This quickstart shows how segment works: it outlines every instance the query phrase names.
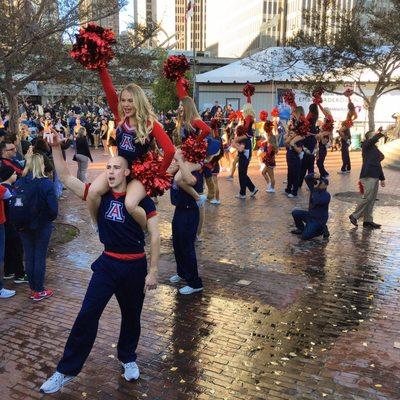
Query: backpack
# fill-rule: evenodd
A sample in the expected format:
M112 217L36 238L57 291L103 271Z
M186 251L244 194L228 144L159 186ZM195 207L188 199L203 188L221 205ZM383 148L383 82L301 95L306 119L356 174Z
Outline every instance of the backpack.
M14 186L13 195L9 202L9 214L10 222L14 225L17 230L21 230L29 228L35 229L35 222L40 213L41 209L38 180L34 180L28 175L17 180Z

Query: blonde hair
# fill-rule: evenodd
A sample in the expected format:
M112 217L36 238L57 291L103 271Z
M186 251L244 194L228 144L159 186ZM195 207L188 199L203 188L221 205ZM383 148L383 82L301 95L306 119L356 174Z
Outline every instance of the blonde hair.
M191 97L187 96L188 97L183 98L181 102L184 111L182 125L189 131L195 130L191 124L191 120L192 121L196 119L201 119L193 99Z
M146 95L141 87L133 83L126 86L121 92L119 96L119 114L124 117L121 121L122 124L125 120L125 116L123 111L121 98L124 91L126 91L133 96L133 106L135 110L134 119L136 123L136 142L144 144L150 133L152 131L154 122L158 120L149 101Z
M30 173L32 174L32 178L35 179L47 178L47 176L44 171L45 171L44 158L41 154L35 153L29 158L28 157L27 163L25 169L25 174Z
M251 103L246 103L243 108L243 117L246 118L248 116L253 116L251 117L255 118L255 112Z

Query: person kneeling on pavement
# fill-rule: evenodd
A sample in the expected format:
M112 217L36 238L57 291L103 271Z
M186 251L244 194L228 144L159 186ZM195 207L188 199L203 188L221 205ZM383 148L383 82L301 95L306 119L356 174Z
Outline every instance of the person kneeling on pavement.
M327 189L329 182L327 178L323 177L315 173L313 173L306 176L305 179L306 183L310 190L309 211L296 209L291 212L297 229L290 231L294 234L301 235L302 240L308 240L321 235L325 238L329 237L329 232L326 224L329 216L329 205L331 197Z

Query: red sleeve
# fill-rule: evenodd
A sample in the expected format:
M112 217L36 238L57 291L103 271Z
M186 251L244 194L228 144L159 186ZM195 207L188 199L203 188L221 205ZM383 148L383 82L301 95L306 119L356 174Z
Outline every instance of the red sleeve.
M104 91L106 96L107 102L115 118L115 124L117 125L120 119L118 111L118 96L112 82L111 76L106 68L99 69L99 74Z
M197 141L201 141L203 140L210 134L211 130L211 129L206 123L199 119L197 119L191 122L192 127L198 129L202 132L198 135L197 140Z
M161 167L163 173L167 170L173 159L175 152L175 148L171 140L161 125L161 124L155 121L153 127L152 134L156 140L159 146L163 151L164 155Z
M252 124L254 123L254 118L250 115L245 118L244 128L245 127L246 131L247 133L247 131Z
M2 185L0 185L0 199L2 199L7 189Z

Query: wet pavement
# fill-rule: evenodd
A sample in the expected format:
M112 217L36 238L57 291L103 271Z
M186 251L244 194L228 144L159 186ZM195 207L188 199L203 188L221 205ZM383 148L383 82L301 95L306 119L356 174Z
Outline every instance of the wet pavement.
M330 190L332 197L329 240L318 239L305 243L288 233L292 226L290 212L294 206L307 207L308 193L304 188L297 200L287 199L282 193L285 172L283 154L278 157L277 193L269 195L255 165L250 173L261 190L255 199L239 200L232 198L238 191L238 181L227 182L223 173L220 180L222 206L206 205L207 218L202 242L197 246L201 274L205 288L203 293L184 298L168 280L175 268L170 239L172 209L166 196L160 200L162 251L159 288L146 296L142 319L142 334L138 349L138 362L142 375L137 383L124 382L116 355L120 321L119 309L115 300L110 302L101 319L96 343L80 376L55 395L42 396L38 391L43 380L53 372L81 303L91 274L90 264L102 250L97 238L90 230L85 204L66 192L61 204L60 221L75 225L80 231L80 237L68 243L55 245L49 255L46 287L56 290L54 298L34 304L27 298L27 287L17 286L17 296L1 303L0 368L1 399L115 399L172 399L400 399L400 313L399 309L400 255L400 214L398 204L400 193L400 172L386 170L388 186L379 193L375 211L375 221L383 224L383 230L374 232L352 227L347 217L355 205L352 192L356 192L361 154L352 153L353 171L349 176L336 175L339 163L339 154L328 153L327 169L332 172ZM105 158L98 154L89 174L93 177L103 165Z

